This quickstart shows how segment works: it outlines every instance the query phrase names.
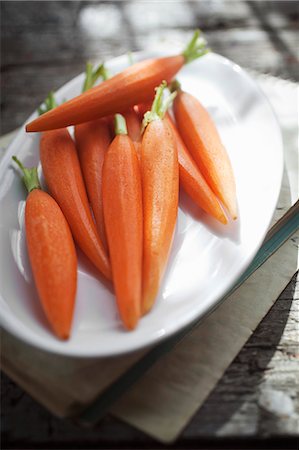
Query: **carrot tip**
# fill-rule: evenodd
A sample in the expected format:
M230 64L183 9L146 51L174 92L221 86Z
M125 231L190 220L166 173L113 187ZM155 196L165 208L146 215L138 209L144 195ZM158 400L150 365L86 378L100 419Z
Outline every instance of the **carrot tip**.
M123 319L123 323L127 331L133 331L136 327L138 323L138 318L136 317L137 318L133 318L133 320L126 320L124 321Z
M219 221L223 224L225 225L229 222L228 221L225 215L223 215L219 217Z
M69 331L65 332L66 331L60 332L59 333L56 329L55 333L57 337L61 340L68 340L70 336L70 332Z
M141 306L141 315L143 316L150 312L151 308L152 309L154 301L150 299L149 298L146 302L145 300Z
M237 207L236 206L233 208L228 208L228 211L230 216L232 220L236 220L238 217L237 211Z

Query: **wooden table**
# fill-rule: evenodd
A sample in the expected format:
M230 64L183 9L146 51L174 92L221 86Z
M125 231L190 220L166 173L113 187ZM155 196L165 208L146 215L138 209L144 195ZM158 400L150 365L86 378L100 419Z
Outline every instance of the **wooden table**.
M220 53L247 68L293 80L299 80L299 69L297 60L299 11L297 2L291 1L265 2L219 1L131 2L9 2L1 1L2 41L2 123L1 134L11 131L20 125L53 88L57 88L83 70L86 60L105 60L110 57L151 46L163 37L175 43L179 39L187 39L194 28L200 27L214 51ZM296 379L298 368L298 283L295 276L232 364L206 402L187 427L173 448L295 448L295 439L298 434L298 419L282 419L261 409L258 404L260 384L266 385L274 391L279 391L298 402L298 383ZM46 411L3 374L1 382L2 390L2 426L3 448L73 448L163 448L148 437L111 417L106 417L95 429L86 430L67 420L58 420Z

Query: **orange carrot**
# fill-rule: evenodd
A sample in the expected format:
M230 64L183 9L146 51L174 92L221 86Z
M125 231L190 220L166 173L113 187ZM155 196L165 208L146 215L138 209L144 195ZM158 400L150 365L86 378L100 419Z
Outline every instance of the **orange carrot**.
M81 168L85 183L88 196L95 219L98 231L102 242L107 251L106 233L105 229L103 212L102 189L102 169L105 153L111 143L110 128L109 122L105 118L92 121L75 126L75 139ZM102 63L94 72L91 64L87 62L85 79L83 87L83 91L91 88L100 75L104 79L108 76L107 71Z
M40 144L40 154L43 171L45 179L51 194L55 199L61 208L69 224L76 243L91 261L107 279L111 279L110 265L104 248L93 221L83 180L77 153L75 145L67 129L62 129L42 133Z
M142 138L141 129L141 120L140 120L138 115L134 108L133 107L123 113L126 123L128 134L131 139L135 143L141 142Z
M142 141L141 127L142 123L136 110L133 107L123 113L124 119L125 117L127 127L128 135L132 140L134 144L137 154L139 160L140 162L141 154L141 139Z
M136 111L141 121L142 119L143 121L144 114L151 109L152 104L154 100L154 95L150 102L149 101L145 103L141 103L137 105L135 105Z
M180 184L186 192L196 204L206 212L222 223L227 224L227 219L221 207L217 198L200 172L195 162L186 147L169 113L166 112L165 119L172 130L177 147L179 164L179 176ZM139 104L137 108L139 116L144 115L149 108L148 104Z
M65 127L96 119L116 113L125 111L135 104L141 103L151 99L155 86L159 85L162 80L171 81L177 72L181 69L183 65L201 56L207 52L205 44L203 40L199 38L199 31L197 31L183 53L175 56L146 60L132 65L120 73L82 94L62 104L54 110L50 111L29 123L26 127L26 132L41 131Z
M150 310L154 303L167 262L173 238L177 215L178 207L179 172L177 151L172 132L167 122L163 117L167 108L169 100L163 105L162 95L167 83L163 83L158 89L150 112L146 113L144 119L145 130L142 141L141 150L141 164L143 199L144 233L143 262L143 276L142 313L144 314Z
M109 125L105 119L99 119L99 120L81 124L75 127L75 139L79 158L88 196L95 219L95 220L102 243L107 250L106 236L103 213L102 188L102 169L105 153L109 146L111 141Z
M213 191L227 208L233 220L237 218L237 211L236 188L232 167L227 153L222 143L216 128L208 112L195 97L190 94L183 91L179 87L178 94L174 101L174 113L178 129L181 136L202 174Z
M105 156L103 171L103 197L104 215L111 261L114 284L119 312L125 327L130 330L135 328L140 316L142 272L142 199L140 169L135 148L127 133L124 117L118 114L115 118L116 137L111 144Z
M13 160L17 163L23 172L23 180L29 193L26 203L25 218L26 238L29 256L34 278L43 309L54 332L61 340L69 337L72 322L77 284L77 259L74 242L67 222L59 206L52 197L40 188L36 167L29 169L25 168L14 155Z
M177 146L179 165L179 177L180 183L186 192L198 206L218 220L223 224L227 224L227 219L221 207L217 198L202 175L188 151L177 130L176 127L169 114L167 112L165 119L167 122L173 133Z

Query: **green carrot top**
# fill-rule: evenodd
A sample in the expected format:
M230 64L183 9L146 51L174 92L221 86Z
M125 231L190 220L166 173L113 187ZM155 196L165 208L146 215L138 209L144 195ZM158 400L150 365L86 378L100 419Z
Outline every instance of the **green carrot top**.
M101 76L104 81L108 79L110 75L107 69L104 64L104 63L100 64L96 69L94 69L92 63L88 62L87 61L85 73L85 78L82 90L82 92L84 92L93 87L97 80L98 80Z
M115 134L116 135L126 135L128 134L127 131L126 121L124 116L120 114L115 114L114 118Z
M37 167L27 168L26 168L16 156L12 156L12 158L17 164L19 166L23 173L22 179L29 193L33 190L36 189L41 189L37 171Z
M58 106L57 102L56 102L53 91L51 91L48 95L44 101L38 109L39 116L53 109Z
M163 81L160 86L156 88L156 92L154 100L152 104L151 110L145 113L142 124L142 133L147 125L154 120L163 119L167 110L170 106L172 104L173 100L177 94L177 92L171 93L168 97L164 98L164 92L167 86L166 81Z
M194 33L192 38L182 53L183 57L184 56L186 64L191 62L196 59L204 55L210 51L209 47L208 49L206 40L202 37L201 32L198 28Z

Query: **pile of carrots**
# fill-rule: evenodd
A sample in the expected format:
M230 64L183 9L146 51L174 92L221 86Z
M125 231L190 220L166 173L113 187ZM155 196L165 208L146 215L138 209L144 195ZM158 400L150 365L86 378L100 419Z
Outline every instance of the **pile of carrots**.
M58 106L51 93L40 111L41 115L26 126L27 132L42 132L40 143L40 159L49 194L40 190L36 168L27 169L14 157L23 172L23 178L29 193L26 204L25 222L28 250L36 285L45 313L54 332L62 340L70 336L76 293L77 273L77 260L74 241L102 275L113 283L120 317L126 329L131 330L135 328L141 316L149 312L155 302L167 263L172 243L177 217L180 185L198 206L223 224L237 217L236 189L231 165L214 123L206 110L195 97L184 91L174 77L183 66L206 53L206 45L197 31L183 53L179 55L142 61L110 78L102 64L96 71L88 64L82 94ZM74 141L66 127L75 125ZM93 86L100 76L103 80L98 86ZM173 102L173 115L168 111Z

